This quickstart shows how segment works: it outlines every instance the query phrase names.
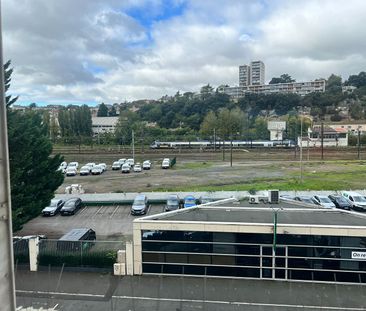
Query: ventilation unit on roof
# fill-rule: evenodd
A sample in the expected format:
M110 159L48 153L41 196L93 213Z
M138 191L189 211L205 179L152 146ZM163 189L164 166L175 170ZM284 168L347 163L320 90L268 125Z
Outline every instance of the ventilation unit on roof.
M279 190L268 190L268 202L274 204L278 204L279 202Z
M254 204L258 204L259 202L259 196L255 195L250 195L249 198L249 203Z

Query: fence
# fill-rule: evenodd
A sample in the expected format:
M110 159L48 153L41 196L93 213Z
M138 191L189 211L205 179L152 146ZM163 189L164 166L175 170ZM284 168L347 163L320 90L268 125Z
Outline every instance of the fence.
M29 253L28 240L21 239L13 241L13 245L14 261L15 265L22 264L29 264Z
M113 270L113 265L116 261L117 255L117 251L120 250L125 249L125 245L119 241L70 241L48 240L41 240L39 247L38 264L41 266L59 266L72 267L95 268L105 268L109 270Z

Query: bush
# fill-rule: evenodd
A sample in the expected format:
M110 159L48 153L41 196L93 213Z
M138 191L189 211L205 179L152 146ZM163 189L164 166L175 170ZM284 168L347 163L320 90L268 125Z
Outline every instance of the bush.
M81 253L79 252L73 253L61 254L53 252L45 252L40 254L38 258L39 264L45 266L51 265L52 266L60 266L64 265L70 267L88 267L105 268L103 267L111 268L116 261L117 256L117 252L113 250L114 251L94 252L85 252Z

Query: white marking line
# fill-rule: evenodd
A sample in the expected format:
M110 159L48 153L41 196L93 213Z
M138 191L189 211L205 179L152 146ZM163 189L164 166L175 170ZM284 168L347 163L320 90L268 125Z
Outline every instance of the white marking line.
M111 220L113 218L115 213L116 213L119 208L119 205L117 205L117 206L112 213L110 217Z
M79 214L83 213L86 209L86 206L84 206L84 207L79 213Z
M258 303L253 302L225 301L214 300L192 299L164 298L131 296L114 296L113 294L112 299L125 299L148 300L158 301L175 302L205 303L213 304L234 305L259 306L268 307L298 308L307 309L329 310L352 311L365 311L365 308L351 307L339 307L325 306L303 305L280 304ZM88 294L74 293L56 292L36 291L16 290L17 293L36 294L56 295L60 295L76 297L90 297L103 298L106 296L99 294Z
M100 206L98 210L97 209L96 214L95 212L92 216L93 219L97 214L98 216L99 212L103 207L104 206Z

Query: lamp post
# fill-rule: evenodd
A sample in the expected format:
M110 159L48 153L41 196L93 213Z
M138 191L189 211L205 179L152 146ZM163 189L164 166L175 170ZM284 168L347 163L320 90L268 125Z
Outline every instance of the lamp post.
M302 148L303 140L302 142L303 134L303 106L302 108L300 118L301 118L300 121L300 182L302 183L303 178L303 174L302 159L303 161L302 156L303 158Z
M277 226L278 216L278 212L283 209L282 207L275 209L272 206L271 208L273 212L273 236L272 255L272 278L275 278L275 272L276 262L275 262L277 242Z

